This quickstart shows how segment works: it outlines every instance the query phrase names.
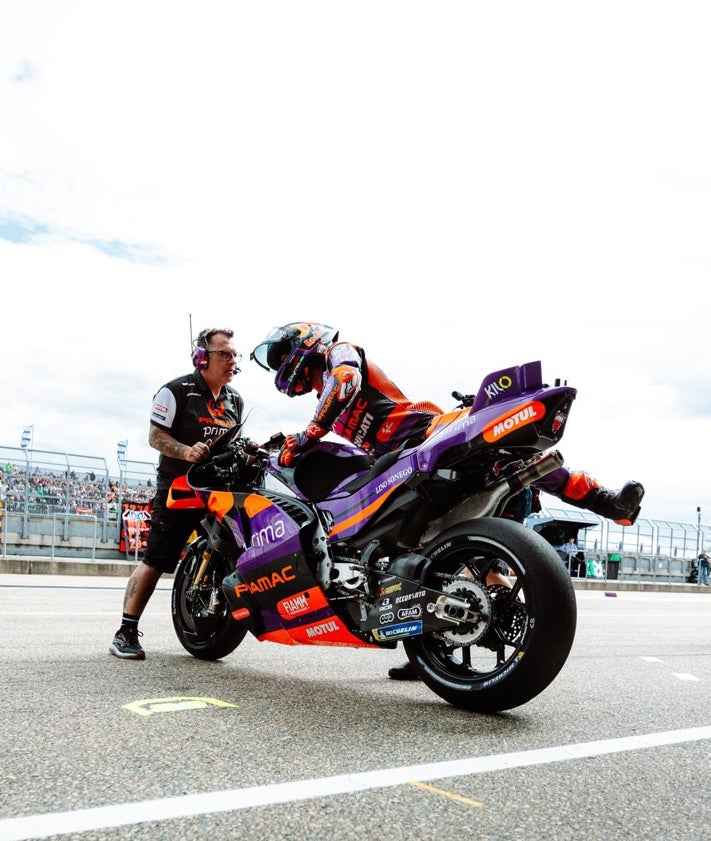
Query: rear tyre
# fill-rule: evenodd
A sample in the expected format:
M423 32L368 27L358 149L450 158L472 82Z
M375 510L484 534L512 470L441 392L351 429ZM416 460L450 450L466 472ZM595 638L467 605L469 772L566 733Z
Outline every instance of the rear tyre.
M407 638L402 642L414 669L431 690L454 706L484 713L506 710L526 703L545 689L557 676L567 659L574 640L577 616L574 588L565 568L554 549L539 535L513 521L494 518L484 518L461 523L443 532L420 551L432 561L423 584L436 589L442 589L467 600L478 615L478 621L435 634ZM502 566L511 570L510 586L495 582L493 573Z
M234 562L230 562L217 552L213 552L199 580L195 582L207 545L206 540L200 539L190 544L176 570L172 594L172 616L175 632L182 646L193 656L202 660L218 660L230 654L241 642L248 630L233 620L221 587L222 580L234 570Z

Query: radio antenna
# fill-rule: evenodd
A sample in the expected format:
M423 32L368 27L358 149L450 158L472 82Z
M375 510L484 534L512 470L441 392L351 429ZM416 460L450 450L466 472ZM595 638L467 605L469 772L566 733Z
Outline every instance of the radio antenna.
M190 339L190 343L191 349L193 346L193 340L192 321L192 317L190 313L189 315L189 327Z

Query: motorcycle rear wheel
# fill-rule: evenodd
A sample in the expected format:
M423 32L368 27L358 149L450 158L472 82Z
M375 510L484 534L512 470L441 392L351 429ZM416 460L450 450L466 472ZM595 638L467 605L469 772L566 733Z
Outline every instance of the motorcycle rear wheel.
M246 634L246 629L233 620L221 588L222 580L234 570L234 565L217 552L213 552L200 581L194 581L202 561L207 542L202 538L190 544L176 569L172 593L172 616L175 632L182 646L197 659L213 661L225 657L237 648Z
M552 547L536 533L513 521L495 518L482 518L461 523L443 532L420 551L432 561L424 584L440 590L447 581L450 588L460 587L463 597L485 591L490 603L484 610L491 614L484 634L475 625L448 633L432 634L407 638L402 642L413 668L431 690L454 706L482 713L498 712L525 704L545 689L557 676L567 659L574 640L577 618L575 592L567 571ZM487 574L501 565L510 568L512 587L486 584Z

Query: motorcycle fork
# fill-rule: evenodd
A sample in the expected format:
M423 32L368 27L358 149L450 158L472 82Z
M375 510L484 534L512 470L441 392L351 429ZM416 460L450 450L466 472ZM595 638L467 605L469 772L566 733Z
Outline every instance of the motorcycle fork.
M193 578L192 583L193 586L198 586L204 577L212 555L213 549L208 546L203 552L201 561Z
M219 584L214 579L214 570L212 581L207 581L207 569L211 559L214 549L208 545L203 551L201 561L191 582L190 590L194 591L201 586L211 586L210 597L209 602L206 606L208 613L217 613L221 608L220 591Z

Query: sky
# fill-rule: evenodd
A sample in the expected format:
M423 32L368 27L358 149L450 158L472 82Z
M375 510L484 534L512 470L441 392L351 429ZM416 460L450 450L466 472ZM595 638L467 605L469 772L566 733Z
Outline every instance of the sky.
M117 442L126 440L129 461L156 462L147 440L151 398L162 384L190 370L190 336L209 326L230 326L244 358L235 384L250 410L244 433L258 441L304 428L312 416L314 396L290 399L276 392L272 378L247 357L274 325L305 320L326 322L367 352L413 400L427 399L453 409L452 391L474 392L487 372L540 358L545 381L565 380L579 391L560 448L570 468L586 470L613 489L634 477L647 488L642 517L683 522L711 522L711 108L711 6L706 2L535 2L268 2L157 0L0 0L0 293L3 347L0 447L20 448L23 427L31 425L33 449L100 456L117 476Z

